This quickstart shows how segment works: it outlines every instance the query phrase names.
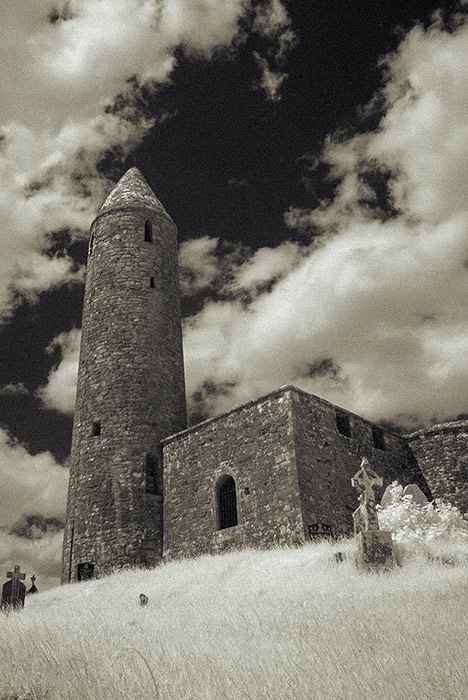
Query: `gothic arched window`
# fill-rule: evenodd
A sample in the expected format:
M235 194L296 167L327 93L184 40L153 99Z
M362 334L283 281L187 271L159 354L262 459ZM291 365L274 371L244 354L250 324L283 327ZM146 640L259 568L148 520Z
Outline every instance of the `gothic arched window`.
M147 220L145 223L145 229L144 238L145 242L150 242L151 244L153 240L152 225L151 220Z
M236 494L236 487L234 479L228 475L224 475L219 481L216 488L217 522L217 529L220 530L238 525Z

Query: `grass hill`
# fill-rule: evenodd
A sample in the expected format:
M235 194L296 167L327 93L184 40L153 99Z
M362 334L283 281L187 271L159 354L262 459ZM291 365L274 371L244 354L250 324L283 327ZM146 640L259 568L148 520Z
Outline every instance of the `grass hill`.
M465 700L468 696L468 556L448 565L416 556L388 574L359 574L352 562L353 540L336 543L321 542L294 549L237 552L165 564L153 570L127 570L99 580L64 586L28 598L23 611L0 615L0 700L185 700L257 699L290 700ZM338 550L348 553L344 563L337 563L332 554ZM148 595L148 606L140 607L139 593Z

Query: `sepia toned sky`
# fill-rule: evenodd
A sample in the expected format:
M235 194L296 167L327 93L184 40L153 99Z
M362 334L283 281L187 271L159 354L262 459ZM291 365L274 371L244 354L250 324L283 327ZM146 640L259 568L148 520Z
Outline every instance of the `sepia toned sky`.
M2 359L0 371L0 573L18 563L47 588L58 576L66 491L88 231L99 204L128 167L138 166L179 228L185 363L190 417L193 423L290 383L373 420L407 431L468 413L468 47L467 2L363 0L354 4L343 0L84 0L23 2L4 0L0 9L3 76L0 109L0 347Z

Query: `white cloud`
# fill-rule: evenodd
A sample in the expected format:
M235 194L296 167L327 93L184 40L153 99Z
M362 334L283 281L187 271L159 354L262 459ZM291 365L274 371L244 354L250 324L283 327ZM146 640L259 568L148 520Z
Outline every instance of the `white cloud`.
M29 392L24 383L21 382L16 384L10 383L0 388L0 395L25 395L29 393Z
M49 257L42 254L48 246L47 233L68 227L75 236L85 236L94 212L110 185L97 171L97 164L105 152L119 148L124 154L139 142L154 121L144 118L135 106L135 86L128 82L131 77L150 88L169 80L175 62L174 53L177 46L183 43L187 52L209 57L216 48L230 45L238 33L238 19L247 13L249 5L245 0L174 0L167 2L147 0L60 0L53 6L49 0L37 0L24 11L24 4L15 0L5 0L0 28L0 42L3 48L2 73L2 100L0 104L0 172L2 180L0 199L0 242L3 250L0 268L0 317L12 313L15 291L32 299L42 290L82 278L68 257ZM105 109L119 95L124 95L118 111ZM266 25L256 31L270 32Z
M271 101L279 101L280 97L279 91L282 84L287 77L288 74L273 70L269 66L267 59L255 51L253 54L257 64L261 71L260 87L264 90Z
M4 573L16 564L21 564L21 569L29 577L34 574L38 577L38 586L43 589L56 584L60 569L60 562L63 533L59 523L64 521L68 478L68 469L59 465L48 451L32 456L25 447L10 437L5 430L0 429L0 459L2 479L2 487L0 493L0 567ZM38 522L42 527L25 527L29 520ZM31 519L28 515L38 516ZM31 585L27 579L26 584Z
M47 384L37 389L36 394L43 402L46 408L53 409L65 413L73 413L75 404L80 341L81 331L76 328L60 334L49 344L47 350L52 351L55 347L60 347L61 357L59 364L50 371Z
M0 529L0 568L3 572L3 576L17 564L21 566L21 572L26 574L26 578L23 582L28 590L32 584L30 577L34 575L37 579L35 584L40 592L59 584L61 568L61 562L63 535L63 530L48 532L40 538L28 539L7 533Z
M228 291L245 290L252 294L259 290L263 285L275 282L284 277L298 264L302 257L303 251L299 246L291 242L286 242L275 248L266 247L258 249L250 258L237 267L233 272L233 279L227 286Z
M306 250L291 243L284 251L270 251L277 263L286 252L284 277L248 303L233 300L207 303L203 311L186 323L185 348L189 392L200 391L205 383L221 386L220 394L211 393L209 409L214 413L290 382L375 420L388 419L410 424L450 418L467 411L468 373L466 366L468 307L468 120L466 89L468 82L468 26L463 24L450 34L438 21L428 31L415 27L386 61L386 82L379 99L384 101L384 115L377 130L346 139L337 136L328 138L320 162L329 164L332 178L338 181L335 196L312 211L291 210L285 217L289 226L311 231L314 240ZM250 290L256 278L276 280L277 266L265 267L266 249L235 273L239 290ZM378 177L381 188L388 187L386 205L372 188Z
M2 487L0 497L0 528L9 528L24 515L37 514L50 518L58 518L63 520L65 511L66 491L68 480L68 470L58 464L49 452L40 453L33 456L29 454L25 447L10 437L6 431L0 428L0 455L2 479Z
M181 289L182 294L189 295L194 294L210 286L219 275L219 271L216 254L215 255L218 244L218 238L212 238L207 235L197 239L192 239L182 242L179 249L179 270Z
M270 50L267 56L263 56L257 50L252 53L261 73L260 86L272 102L281 100L280 91L281 85L288 76L282 69L287 52L294 45L296 38L291 28L291 22L288 14L283 4L278 0L267 0L266 2L258 4L255 9L253 26L253 30L273 41L275 45L275 51Z

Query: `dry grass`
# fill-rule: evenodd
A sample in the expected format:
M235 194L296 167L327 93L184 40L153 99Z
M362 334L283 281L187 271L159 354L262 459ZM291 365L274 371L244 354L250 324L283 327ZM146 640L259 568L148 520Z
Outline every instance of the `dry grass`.
M0 616L1 669L0 700L139 700L230 699L321 700L464 700L468 697L467 624L468 563L449 566L416 560L389 574L367 575L357 573L350 558L338 565L333 558L334 550L353 552L353 541L332 545L325 542L296 549L281 549L265 552L246 551L167 564L150 571L122 571L109 578L57 588L29 599L25 611ZM146 608L138 605L141 591L150 598Z

